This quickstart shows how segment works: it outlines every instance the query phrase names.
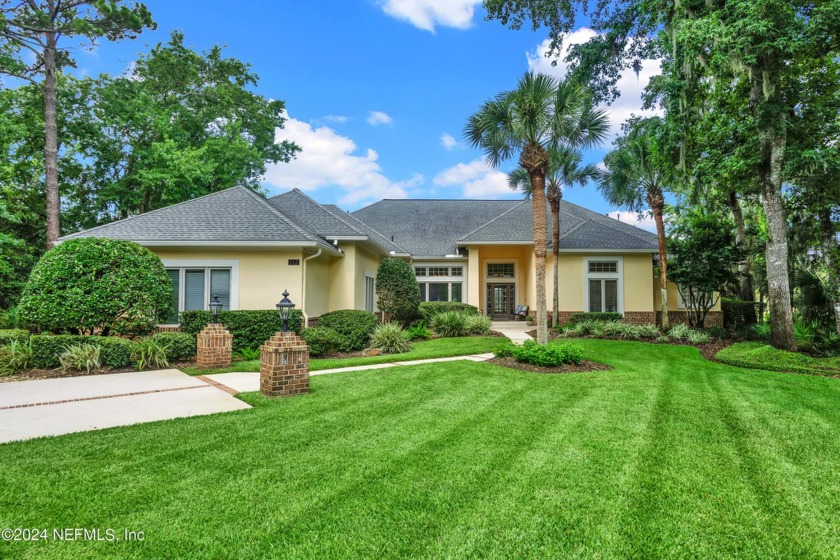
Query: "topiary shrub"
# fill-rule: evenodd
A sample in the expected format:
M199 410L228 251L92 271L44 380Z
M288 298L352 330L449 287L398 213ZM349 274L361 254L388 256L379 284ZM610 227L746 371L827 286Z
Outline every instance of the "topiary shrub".
M398 258L391 257L381 260L377 271L376 286L377 303L380 310L390 314L391 319L407 325L418 318L420 301L420 289L411 266L406 262Z
M303 329L301 336L310 348L310 356L315 357L322 357L337 352L342 345L343 339L336 331L330 328L319 325L317 326Z
M568 323L572 325L582 322L608 322L621 321L623 317L622 313L610 312L589 312L585 313L580 313L569 315Z
M258 348L283 327L276 310L237 310L235 311L220 311L219 320L229 331L233 336L233 351L237 352L246 349ZM210 311L198 310L196 311L185 311L180 314L180 328L181 332L196 336L213 319ZM292 311L289 323L289 330L300 334L302 326L302 312L296 309Z
M7 345L14 341L21 342L27 342L30 336L30 332L22 329L7 329L5 330L0 330L0 346Z
M149 332L169 315L173 302L173 287L160 259L149 250L133 242L107 239L83 238L65 241L43 255L32 271L19 304L19 312L24 322L41 331L80 333L125 334L143 334Z
M372 312L357 310L338 310L321 315L318 319L318 326L332 329L341 337L342 341L339 349L344 352L352 352L361 350L367 347L371 336L378 323L376 316Z
M172 362L193 358L196 354L196 337L190 334L182 332L160 332L149 338L156 343L166 349L166 359Z
M470 315L479 315L479 309L475 306L459 302L420 302L419 312L423 320L427 322L436 314L449 311L461 312Z
M389 322L390 323L381 324L376 327L371 337L371 342L370 347L381 350L383 354L395 354L408 352L411 350L410 335L399 323Z

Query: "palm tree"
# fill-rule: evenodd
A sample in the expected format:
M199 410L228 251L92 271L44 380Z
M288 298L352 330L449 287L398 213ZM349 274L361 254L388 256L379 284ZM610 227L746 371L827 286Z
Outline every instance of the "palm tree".
M557 327L559 315L559 262L560 214L559 210L563 187L578 185L583 186L590 180L594 180L600 178L600 172L595 164L588 164L581 167L582 157L580 153L566 146L560 146L549 149L549 164L546 176L547 198L551 212L552 226L553 286L552 326ZM531 195L531 188L527 172L522 168L517 168L508 175L510 189L522 191L528 199Z
M657 231L659 256L660 290L662 310L662 329L669 329L667 286L667 256L666 239L663 216L664 210L664 193L667 183L667 167L657 151L656 143L662 124L661 118L653 117L645 119L633 119L626 126L627 134L614 142L615 148L605 156L604 161L607 171L602 174L598 188L609 204L635 212L641 212L648 208L652 211Z
M469 117L463 133L472 146L483 149L488 163L494 168L519 153L519 165L527 172L532 190L535 266L536 264L536 300L537 342L543 344L548 340L546 319L545 266L547 239L545 179L549 164L548 149L561 143L570 146L586 147L599 144L607 132L608 124L605 112L595 108L586 89L568 79L558 81L546 75L529 72L521 78L515 90L503 92L483 104L479 111Z

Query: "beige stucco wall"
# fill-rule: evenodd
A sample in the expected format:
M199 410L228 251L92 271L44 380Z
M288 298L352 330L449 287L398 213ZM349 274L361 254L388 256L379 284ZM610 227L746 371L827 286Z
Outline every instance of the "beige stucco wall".
M355 269L354 283L355 287L354 294L354 304L351 308L365 310L365 277L369 275L376 278L376 274L381 257L378 256L360 246L356 248ZM376 305L374 295L374 306Z
M162 260L195 261L195 266L206 266L201 263L210 260L230 260L239 262L239 309L273 309L285 288L291 293L290 298L294 301L297 294L298 302L302 292L301 266L288 266L288 259L302 259L302 249L278 250L261 250L202 248L185 249L151 248Z
M304 263L305 267L306 284L305 301L304 310L309 317L317 317L329 311L329 300L327 291L329 283L330 263L335 260L339 260L341 257L334 257L326 255L322 253L320 256L312 258ZM308 257L312 255L305 255Z
M679 302L678 295L678 289L676 284L669 281L668 284L668 307L669 311L684 311L685 309L677 306ZM654 279L653 286L654 302L656 311L661 311L662 307L661 303L660 290L661 285L658 277ZM719 297L715 305L711 310L714 311L721 311L721 303Z
M653 262L651 254L630 254L626 255L618 255L623 257L624 277L624 312L650 312L653 308Z

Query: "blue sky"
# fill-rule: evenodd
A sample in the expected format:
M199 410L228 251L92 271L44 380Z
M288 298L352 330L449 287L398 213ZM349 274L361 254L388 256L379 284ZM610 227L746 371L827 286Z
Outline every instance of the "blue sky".
M199 1L145 0L159 27L136 40L101 44L91 52L77 51L78 73L122 72L140 52L167 38L173 29L184 31L186 44L203 51L215 44L226 45L226 54L250 63L260 78L258 90L263 96L285 100L290 120L277 137L293 139L304 149L295 162L270 167L263 184L270 193L298 187L320 201L353 210L381 198L420 197L449 198L516 198L506 187L504 173L515 165L515 160L496 171L485 166L481 152L465 147L461 134L466 119L489 97L512 86L530 68L562 75L563 65L553 68L545 57L546 31L510 30L493 21L485 21L479 0L327 0L323 1L243 0L232 5L230 1L210 0ZM641 90L658 67L651 62L637 78L631 71L620 83L623 96L610 107L614 131L629 114L639 111ZM567 190L565 199L600 212L613 211L592 186ZM582 42L592 34L584 27L568 37L571 42ZM586 160L600 162L608 146L585 153ZM624 222L636 219L624 214Z

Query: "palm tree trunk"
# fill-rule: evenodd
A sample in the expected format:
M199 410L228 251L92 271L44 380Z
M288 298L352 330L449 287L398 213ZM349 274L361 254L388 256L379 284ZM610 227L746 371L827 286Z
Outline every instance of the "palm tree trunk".
M547 318L547 305L545 279L546 265L547 231L545 186L545 174L528 169L532 188L535 268L537 341L540 345L548 343Z
M551 211L552 225L552 245L553 267L553 296L552 319L552 326L557 328L559 313L559 253L560 231L560 221L559 210L561 193L557 187L552 187L549 191L549 203Z
M57 118L56 111L57 97L56 74L56 50L57 40L55 32L47 32L46 37L46 44L43 55L43 59L45 75L44 81L45 127L45 172L47 249L53 248L60 235L60 200L58 178Z
M838 260L838 248L835 225L831 219L831 210L825 209L818 212L821 236L822 248L828 271L828 284L832 300L835 322L836 331L840 336L840 278L838 278L838 267L840 267Z
M746 249L746 232L745 223L739 199L735 190L729 190L728 195L728 203L735 222L736 230L735 229L737 243L742 249ZM755 297L752 276L747 258L738 263L739 279L739 299L742 301L754 301ZM755 323L755 316L753 312L749 323Z
M667 247L663 215L664 211L664 198L662 192L657 190L648 191L648 202L653 212L657 233L658 240L660 285L660 292L662 312L661 327L665 330L670 329L667 291Z

